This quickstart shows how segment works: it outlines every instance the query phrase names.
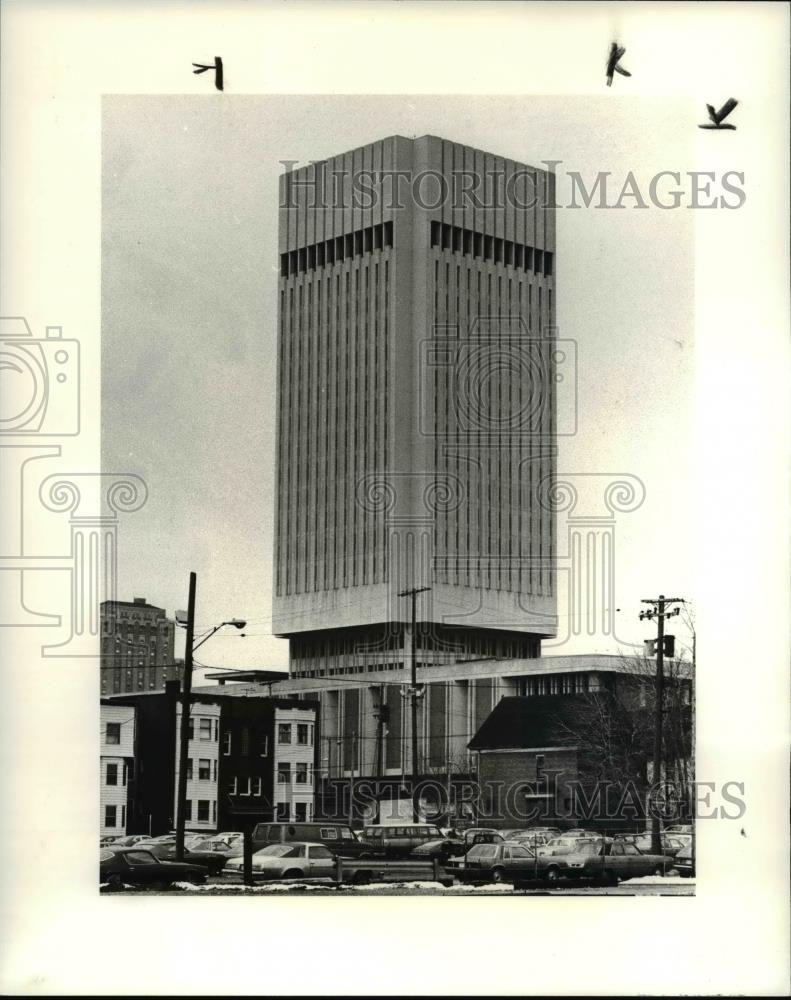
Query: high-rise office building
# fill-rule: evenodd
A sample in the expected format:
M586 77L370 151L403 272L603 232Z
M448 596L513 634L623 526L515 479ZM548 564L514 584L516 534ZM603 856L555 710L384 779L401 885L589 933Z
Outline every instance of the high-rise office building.
M277 503L275 534L274 632L289 638L291 677L322 678L363 673L383 676L408 664L411 645L409 602L397 595L410 587L431 587L418 600L417 661L422 668L490 658L528 658L540 655L540 639L555 632L554 530L548 495L554 464L555 353L553 348L555 260L554 176L549 172L432 136L411 139L395 136L288 172L281 178L279 240Z

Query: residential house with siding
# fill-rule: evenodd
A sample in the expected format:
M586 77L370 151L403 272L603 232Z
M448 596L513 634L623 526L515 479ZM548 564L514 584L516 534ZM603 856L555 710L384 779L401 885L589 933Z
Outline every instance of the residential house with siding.
M102 698L100 705L100 836L120 836L126 834L129 814L129 786L134 766L135 732L136 712L133 706L119 705Z

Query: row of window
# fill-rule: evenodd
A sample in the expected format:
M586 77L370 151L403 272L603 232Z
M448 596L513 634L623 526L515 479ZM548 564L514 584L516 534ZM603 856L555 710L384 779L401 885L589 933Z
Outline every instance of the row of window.
M215 718L190 718L189 723L189 738L191 741L195 739L195 722L198 721L198 740L203 741L210 741L217 742L219 738L219 721Z
M553 276L553 253L460 227L438 222L431 222L431 247L462 253L462 255L510 267L539 275Z
M299 745L313 745L313 725L300 723L296 725L296 743ZM288 723L282 723L278 725L278 744L292 744L292 724Z
M116 763L111 763L107 762L105 772L105 784L115 786L120 784L125 786L127 783L127 769L125 765L120 766Z
M280 261L281 265L280 272L282 277L287 277L325 266L378 250L387 249L393 247L393 223L390 221L373 226L281 254Z
M309 780L309 766L307 763L299 762L295 764L293 779L297 784L306 784ZM292 780L291 762L278 762L278 766L277 777L278 783L290 783Z
M200 822L217 822L217 804L216 800L197 800L197 809L195 821ZM193 800L186 799L185 817L187 821L193 821Z
M125 829L126 823L126 806L106 805L105 807L104 824L105 828L121 829Z
M227 789L229 795L237 795L246 797L251 796L258 796L262 795L262 777L250 777L241 780L235 777L229 779Z
M206 759L198 758L197 780L217 781L217 759ZM192 758L187 758L187 776L188 780L192 780L194 771Z

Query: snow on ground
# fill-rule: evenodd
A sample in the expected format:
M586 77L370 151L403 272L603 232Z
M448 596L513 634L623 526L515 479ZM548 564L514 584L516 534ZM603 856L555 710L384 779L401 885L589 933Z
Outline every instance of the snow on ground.
M678 876L657 876L651 875L622 880L622 885L674 885L695 886L695 879Z

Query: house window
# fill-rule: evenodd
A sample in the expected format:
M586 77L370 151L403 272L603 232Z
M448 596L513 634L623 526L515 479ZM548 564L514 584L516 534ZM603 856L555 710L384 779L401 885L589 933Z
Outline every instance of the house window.
M236 777L231 777L228 782L228 794L232 795L236 795L238 790L238 783Z
M262 781L261 777L256 777L252 779L252 794L259 797L262 793Z
M240 754L244 756L249 755L250 749L250 735L248 726L242 726L240 733Z
M260 743L260 753L259 755L263 757L268 755L268 735L264 734L261 738Z
M193 777L193 762L192 758L187 758L186 773L187 780L191 780Z
M278 724L278 743L283 744L291 744L291 724Z
M216 800L212 800L212 822L216 824L217 818L217 804Z
M215 783L217 780L217 760L212 760L212 779Z
M106 769L106 785L118 785L118 765L114 763L108 763Z
M296 782L304 784L308 782L308 765L304 762L300 762L296 764Z
M278 762L278 783L290 783L290 762Z
M198 822L208 822L210 813L210 800L198 800L197 819Z
M190 717L188 725L188 732L189 740L194 740L195 735L194 732L194 720Z
M185 819L191 822L192 816L192 800L188 799L185 802Z
M127 783L127 773L129 769L128 765L125 763L122 768L121 775L122 773L122 783L125 787Z
M230 729L223 732L222 743L222 749L223 755L231 755L231 741L232 735Z
M120 740L121 724L108 722L106 725L106 735L105 742L108 744L120 744Z
M212 739L212 719L199 719L199 739L203 741L207 741Z
M105 827L109 827L116 828L117 812L117 807L114 805L107 805L105 808Z
M295 803L295 820L298 821L303 821L303 822L307 820L307 804L303 802Z
M204 780L206 781L211 780L211 761L208 759L199 759L198 776L199 780Z
M298 724L297 729L297 743L303 745L309 745L310 741L310 728L308 724Z
M125 832L126 822L126 806L122 804L121 809L121 827Z
M219 720L215 719L213 722L213 738L214 742L218 742L219 736Z
M243 796L251 796L251 779L248 777L245 781L245 783L242 787L242 789L239 794Z
M276 815L278 822L287 822L290 818L290 812L289 803L285 802L281 802L277 804Z

